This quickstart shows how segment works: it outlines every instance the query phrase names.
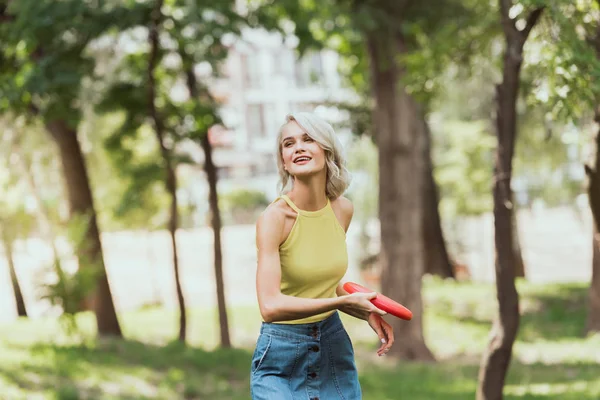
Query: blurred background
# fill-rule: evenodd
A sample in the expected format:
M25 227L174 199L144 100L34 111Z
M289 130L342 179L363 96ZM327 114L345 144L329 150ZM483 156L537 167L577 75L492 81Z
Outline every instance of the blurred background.
M349 268L345 278L379 290L414 310L413 322L390 319L397 333L394 351L384 358L376 357L377 337L363 321L342 315L354 343L364 399L600 399L600 263L594 216L600 217L598 138L600 55L600 5L594 0L441 0L437 2L336 0L213 0L0 0L0 399L249 399L250 362L261 321L255 290L256 255L255 224L259 214L279 195L275 137L289 112L312 111L332 123L344 146L352 181L346 195L356 208L348 234Z

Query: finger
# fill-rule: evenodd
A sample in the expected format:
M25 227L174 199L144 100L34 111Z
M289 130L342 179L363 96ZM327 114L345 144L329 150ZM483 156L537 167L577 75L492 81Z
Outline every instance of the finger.
M387 352L391 348L393 344L395 339L394 336L393 329L390 325L385 322L384 321L383 328L383 329L385 333L387 341L386 347L385 351Z
M387 312L376 307L373 308L375 309L371 312L374 312L382 316L388 315L387 314Z
M389 324L386 321L382 320L382 331L384 332L386 343L383 347L378 350L378 355L382 356L388 353L393 343L393 330Z
M380 347L377 351L378 355L385 347L387 342L385 333L384 332L380 324L376 324L373 328L375 331L381 343Z
M371 300L372 299L373 299L377 297L377 292L372 292L367 294L367 299Z

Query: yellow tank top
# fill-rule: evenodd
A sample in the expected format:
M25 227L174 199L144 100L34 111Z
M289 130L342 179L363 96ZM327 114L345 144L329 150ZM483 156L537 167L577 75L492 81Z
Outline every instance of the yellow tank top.
M348 261L345 232L334 213L329 200L324 208L316 211L308 211L300 210L286 195L280 196L297 214L296 220L286 240L279 247L281 270L281 282L280 289L283 294L303 298L332 298L337 296L336 289L339 283L347 271ZM296 320L281 322L288 324L300 324L317 322L323 320L335 312L335 310Z

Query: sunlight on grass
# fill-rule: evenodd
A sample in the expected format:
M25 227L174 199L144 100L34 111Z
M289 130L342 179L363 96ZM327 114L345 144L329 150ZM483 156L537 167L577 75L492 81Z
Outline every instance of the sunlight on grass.
M56 399L60 400L94 398L111 399L198 399L235 400L249 399L249 367L251 354L260 326L260 315L256 306L228 309L232 341L238 350L218 350L220 334L216 309L192 309L188 316L188 347L176 342L178 317L176 310L148 308L119 315L126 340L95 339L94 319L92 313L82 313L76 318L82 329L78 336L67 336L58 321L52 319L22 320L0 327L0 393L7 399ZM424 289L425 316L424 325L426 340L440 362L433 364L408 363L375 357L376 336L364 323L346 315L341 316L355 342L365 400L401 399L422 400L462 400L474 397L481 351L485 348L491 324L497 313L494 285L447 282L437 279L426 279ZM506 399L582 400L600 398L600 335L584 338L581 332L585 321L585 285L534 285L519 281L522 314L521 326L506 384Z

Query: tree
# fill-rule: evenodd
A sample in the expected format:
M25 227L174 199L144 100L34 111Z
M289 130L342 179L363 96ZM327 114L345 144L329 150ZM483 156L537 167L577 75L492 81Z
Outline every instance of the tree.
M425 261L424 273L435 275L445 278L454 278L454 267L448 252L441 221L440 212L440 193L435 176L435 167L432 155L432 135L424 114L423 117L424 135L423 158L425 162L423 181L423 192L424 206L422 218L423 247L429 249L424 253ZM341 108L349 112L351 121L339 124L344 127L348 127L355 133L361 136L365 135L374 140L373 131L373 108L370 104L369 98L370 94L362 93L362 104L339 103L331 103L330 105ZM377 190L373 192L362 190L359 201L366 201L364 205L376 209ZM358 91L367 89L356 83L353 88ZM370 173L372 178L376 177L375 173L365 170L364 173ZM343 57L357 56L353 53L352 55L342 53ZM375 257L370 254L365 254L369 260ZM353 84L352 78L345 78ZM362 74L368 74L368 71L361 71ZM373 197L373 201L367 200L368 197ZM360 223L365 224L365 220L361 219ZM355 165L362 165L358 161ZM355 158L361 155L355 154Z
M500 17L505 39L505 47L503 59L502 80L496 87L496 130L498 141L494 171L494 224L496 255L496 285L499 308L499 316L494 322L488 346L483 356L479 373L479 382L476 396L478 400L501 399L506 374L512 355L512 348L519 326L519 299L515 284L515 261L513 213L511 182L512 172L512 163L517 133L517 122L516 103L519 91L520 72L523 59L523 48L531 31L538 21L543 11L543 7L534 7L533 11L528 12L524 21L510 16L513 0L499 0Z
M132 187L137 186L137 191L128 190L136 201L143 201L136 193L147 191L155 182L163 182L171 198L169 230L171 234L174 257L174 264L180 311L179 340L185 340L185 306L176 259L177 204L177 167L194 163L183 148L197 143L205 152L204 168L209 182L209 200L212 212L212 225L215 236L215 269L221 332L221 345L228 348L231 344L225 304L220 233L220 220L217 197L216 167L212 163L211 151L208 135L209 129L222 123L217 113L218 105L211 96L207 86L197 76L196 67L201 64L211 70L206 80L218 74L220 64L227 55L227 48L223 43L227 35L239 34L239 27L244 21L234 10L234 1L222 1L208 6L198 2L180 1L152 1L152 13L144 18L143 26L148 28L148 46L139 45L131 54L123 54L115 71L107 71L113 78L98 107L100 112L125 112L124 120L107 141L122 172L131 178ZM136 159L125 143L138 138L150 123L156 134L161 162L157 163L155 158ZM180 90L180 96L172 95L172 87Z
M2 157L5 161L1 167L8 173L0 175L0 247L3 251L9 268L10 280L14 295L17 314L20 317L28 317L27 311L21 287L16 270L14 251L15 242L19 238L26 238L31 233L33 226L33 217L26 209L22 200L24 193L20 179L14 168L15 158L10 156L12 145L17 139L12 129L6 124L3 128L3 134L0 138L2 145Z
M594 221L594 229L592 241L593 256L592 257L592 278L588 296L588 316L585 329L587 333L600 333L600 227L600 130L598 130L595 139L595 154L593 166L586 165L586 171L588 178L588 197ZM600 59L600 20L594 20L595 30L590 37L588 41L595 53L596 59ZM600 124L600 96L596 96L596 107L594 107L594 120L596 124ZM596 5L600 4L596 1Z
M402 69L393 60L406 51L406 41L399 32L381 36L381 32L374 30L366 34L372 67L371 71L376 104L374 119L376 130L376 141L379 152L379 216L381 224L382 293L398 293L398 300L412 310L416 318L409 324L394 324L395 334L406 339L403 346L395 346L395 355L410 359L434 359L426 345L422 333L422 322L421 278L425 267L423 255L422 230L423 207L422 182L424 164L423 155L424 127L417 115L423 112L421 106L401 87Z
M424 252L425 260L425 272L445 278L455 278L453 263L450 259L444 237L439 209L440 195L437 183L434 174L435 170L432 157L432 136L429 125L423 118L424 134L423 159L425 160L423 194L424 205L423 214L423 241L424 245L428 250Z
M598 16L600 5L597 0L584 0L577 2L564 1L549 2L547 8L552 21L551 29L546 29L542 44L548 50L533 69L532 74L538 76L536 84L542 90L530 90L529 102L541 105L551 119L565 124L582 125L589 119L596 121L596 129L599 121L598 106L600 102L600 82L597 78L600 74L600 23ZM589 296L589 310L586 331L591 332L600 330L600 277L597 243L598 218L600 207L600 199L598 185L598 131L594 140L595 149L594 158L589 164L584 166L588 179L587 193L594 220L592 274ZM550 137L554 127L550 125L547 130Z
M220 339L222 347L231 347L224 286L221 234L222 222L219 204L217 185L217 169L212 156L211 131L216 132L224 126L218 112L218 105L207 86L198 80L193 68L201 62L208 63L218 77L220 64L225 58L228 52L225 42L226 35L241 36L241 27L249 24L248 20L237 14L235 2L227 0L213 3L209 11L215 15L211 18L202 22L199 18L184 19L173 34L178 44L177 50L182 62L183 71L187 88L193 103L187 109L187 115L193 123L188 131L189 137L201 146L204 154L203 168L208 181L209 191L208 196L209 202L211 226L213 231L213 248L218 311L220 327ZM187 49L196 46L199 41L206 41L206 37L212 37L214 44L203 51L191 53ZM185 26L194 34L190 35L182 35Z
M392 348L391 354L400 358L430 360L434 357L427 347L423 337L422 316L421 279L425 269L423 238L423 200L425 168L424 152L425 128L424 119L427 112L427 101L432 91L428 82L439 73L444 59L441 49L447 53L450 39L461 35L462 30L456 27L465 25L471 15L465 8L463 2L445 1L442 6L444 13L429 9L425 4L412 1L339 1L324 2L280 2L266 6L265 14L275 19L283 15L294 21L296 29L294 33L300 38L300 50L323 42L331 45L342 54L352 52L356 69L350 68L351 72L368 70L368 77L363 73L352 74L364 90L372 92L374 133L379 153L379 217L381 224L381 238L382 292L395 292L398 299L414 311L415 318L408 324L393 320L394 328L405 341ZM415 64L426 67L419 70L414 68Z
M374 115L375 137L379 153L379 209L381 225L382 251L382 292L398 293L398 299L409 307L417 318L405 325L394 320L394 329L404 338L403 345L392 348L393 354L404 359L432 360L433 356L424 341L422 323L421 277L425 269L423 238L423 224L424 204L423 191L426 162L424 158L428 128L424 121L431 92L427 81L434 78L440 73L439 66L444 58L438 50L444 47L442 37L453 33L462 18L470 15L462 4L449 1L444 3L445 14L430 11L426 6L416 2L392 2L380 1L369 5L356 2L356 10L361 17L360 29L367 50L370 69L371 88L374 94ZM413 64L430 65L417 75ZM429 45L431 50L428 57L419 51Z
M85 160L78 138L77 130L81 115L79 97L83 79L92 75L94 64L85 51L89 43L119 22L128 21L126 8L105 2L95 7L81 0L69 0L58 3L50 1L25 0L6 2L0 7L2 38L0 74L2 97L0 112L11 111L17 115L24 115L41 120L59 149L70 208L71 218L85 220L85 238L75 250L79 260L80 268L98 271L96 284L88 305L94 308L99 335L122 336L104 266L99 229Z
M1 242L8 265L9 269L11 284L13 289L15 300L17 315L20 317L26 317L28 316L22 292L21 287L16 272L15 261L13 251L14 240L9 233L9 221L5 219L0 219L0 228Z
M185 302L181 285L176 235L179 221L177 194L177 180L175 168L172 162L172 151L168 147L165 136L163 118L159 113L157 108L156 79L155 75L160 51L159 43L160 27L163 21L161 9L164 4L164 0L156 0L151 16L148 39L150 48L148 65L147 70L148 76L147 81L149 113L152 120L157 140L159 145L163 163L163 167L166 173L165 186L171 198L170 213L168 228L171 238L173 261L177 296L180 313L179 334L178 339L184 343L186 336L186 327L187 323Z
M211 226L213 230L213 241L214 261L218 310L220 326L220 334L221 346L227 348L231 347L231 341L229 335L229 327L227 315L223 273L223 263L221 237L222 220L219 205L219 201L217 187L217 169L213 161L212 154L212 147L209 134L211 127L196 133L199 138L205 157L203 166L209 185L209 202ZM188 89L192 98L199 99L198 83L192 68L192 63L188 61L187 80ZM203 95L208 102L213 102L208 92L205 87ZM218 118L213 111L210 115L215 121ZM181 58L186 59L183 53Z

